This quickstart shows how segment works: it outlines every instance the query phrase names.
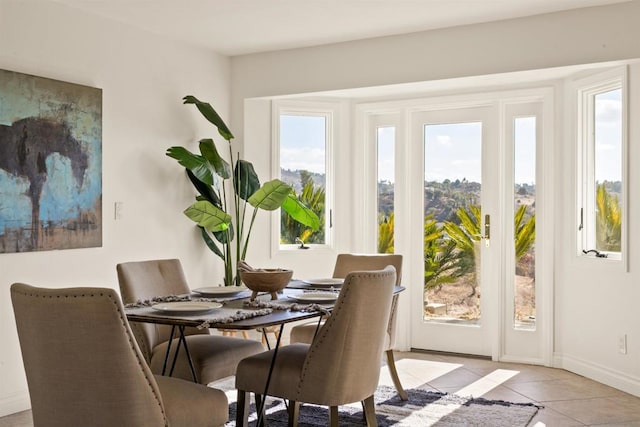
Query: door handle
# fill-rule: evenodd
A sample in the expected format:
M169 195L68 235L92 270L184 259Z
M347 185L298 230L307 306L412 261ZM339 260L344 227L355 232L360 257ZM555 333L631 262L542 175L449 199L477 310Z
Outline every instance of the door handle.
M484 220L484 236L486 248L490 246L490 215L486 213Z

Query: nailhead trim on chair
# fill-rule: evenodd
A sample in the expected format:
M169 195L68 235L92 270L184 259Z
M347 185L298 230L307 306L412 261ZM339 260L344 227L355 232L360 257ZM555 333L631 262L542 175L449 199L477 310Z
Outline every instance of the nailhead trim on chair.
M139 354L136 350L135 345L133 344L131 335L127 334L127 338L131 346L131 349L134 353L147 382L165 419L165 425L169 425L167 423L168 419L163 406L161 398L157 395L152 385L152 381L147 375L144 366L148 366L147 363L140 360ZM69 295L56 295L57 298L65 297L63 298L76 298L80 297L85 298L89 297L94 298L97 296L102 297L107 296L111 301L117 314L120 319L122 327L126 330L127 321L124 317L122 311L119 309L117 300L113 299L112 295L106 295L103 293L90 293L92 294ZM55 296L32 292L28 293L20 292L15 292L17 293L26 296L51 299Z

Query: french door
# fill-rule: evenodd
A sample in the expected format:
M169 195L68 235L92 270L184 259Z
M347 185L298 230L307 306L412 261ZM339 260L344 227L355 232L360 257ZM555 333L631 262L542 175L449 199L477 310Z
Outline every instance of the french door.
M446 98L420 103L383 105L381 114L363 107L368 125L366 140L375 142L363 156L375 170L377 193L367 195L364 211L377 213L367 223L377 227L377 242L370 241L370 234L362 233L367 247L404 254L403 282L408 289L405 305L409 312L400 323L406 338L405 346L411 348L490 356L495 360L550 364L552 342L553 220L551 184L553 177L552 146L552 94L546 90L517 91L517 96L464 99L456 96L455 103ZM365 172L365 182L373 183L372 173ZM376 209L367 201L376 201Z
M502 225L499 213L500 194L499 139L498 130L492 117L496 115L494 105L415 112L410 115L410 144L415 154L412 158L413 184L412 221L414 232L411 243L414 251L423 254L423 265L414 267L414 272L421 271L419 281L424 284L422 289L412 288L412 347L451 352L482 355L492 355L492 332L495 328L499 306L496 302L499 293L501 250L500 246Z

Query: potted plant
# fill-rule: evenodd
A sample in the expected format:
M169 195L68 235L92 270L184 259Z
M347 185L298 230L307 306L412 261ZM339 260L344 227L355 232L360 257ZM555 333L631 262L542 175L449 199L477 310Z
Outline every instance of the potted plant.
M199 154L192 153L184 147L174 146L167 149L166 155L175 159L185 168L188 177L198 193L196 201L184 211L185 215L197 224L200 229L202 237L209 249L222 259L225 269L224 286L239 285L238 263L245 259L252 229L258 210L272 211L281 208L296 221L316 230L320 222L318 216L295 197L292 187L280 180L276 179L261 184L251 162L244 160L237 153L235 163L231 143L234 137L223 120L209 103L200 101L193 96L184 96L184 104L193 104L207 120L216 127L220 136L229 143L229 163L220 155L212 138L200 139L199 144Z

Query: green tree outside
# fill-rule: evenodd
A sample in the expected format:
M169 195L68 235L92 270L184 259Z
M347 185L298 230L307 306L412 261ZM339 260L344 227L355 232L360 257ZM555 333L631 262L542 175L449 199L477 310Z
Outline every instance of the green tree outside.
M299 238L306 243L317 244L325 244L325 189L321 186L316 186L310 172L304 170L300 170L300 180L302 188L299 194L294 191L294 196L296 197L318 216L320 223L319 228L315 231L293 220L288 215L281 214L281 238L280 240L282 244L292 244L296 243L296 238Z
M622 214L618 195L613 194L607 190L606 183L599 183L596 189L596 249L600 251L617 252L621 252L621 236Z

